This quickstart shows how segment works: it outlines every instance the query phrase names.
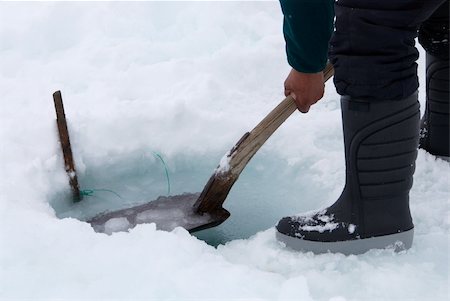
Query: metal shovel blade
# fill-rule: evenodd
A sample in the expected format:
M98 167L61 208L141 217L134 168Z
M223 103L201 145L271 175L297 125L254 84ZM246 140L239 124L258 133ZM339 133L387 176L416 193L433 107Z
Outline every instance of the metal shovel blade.
M222 208L211 212L201 214L196 211L194 205L200 194L198 193L187 193L185 194L166 197L162 196L155 200L144 204L129 208L100 214L88 221L96 232L111 234L118 231L126 231L134 227L139 224L148 223L155 223L157 228L161 230L170 231L178 227L186 228L190 233L197 231L217 226L227 219L231 215L228 211Z

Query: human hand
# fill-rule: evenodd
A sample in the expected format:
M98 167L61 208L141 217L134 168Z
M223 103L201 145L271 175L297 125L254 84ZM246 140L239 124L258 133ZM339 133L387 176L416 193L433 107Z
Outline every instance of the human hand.
M290 95L294 98L296 104L299 111L303 113L307 113L312 105L314 104L322 98L324 94L324 76L323 72L315 73L305 73L299 72L294 69L292 69L290 73L286 79L284 83L284 93L286 97Z

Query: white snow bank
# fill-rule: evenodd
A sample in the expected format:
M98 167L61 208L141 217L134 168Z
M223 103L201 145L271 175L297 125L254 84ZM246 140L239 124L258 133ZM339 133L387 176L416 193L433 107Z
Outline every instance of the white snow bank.
M278 3L236 2L30 3L0 2L0 249L0 299L79 299L83 298L177 300L193 299L300 300L442 300L448 299L449 164L420 151L411 202L416 234L412 250L398 255L388 250L347 257L339 254L315 255L293 252L276 243L272 227L281 216L320 208L334 201L341 191L344 179L342 138L338 97L330 85L324 100L305 115L295 114L272 137L244 171L225 204L233 215L226 224L200 236L233 238L258 233L249 239L235 240L215 248L179 229L171 232L156 231L155 225L140 225L128 232L109 235L95 233L89 225L74 218L58 219L52 205L61 217L75 216L81 218L112 207L124 207L151 199L166 193L165 173L151 152L157 151L167 159L174 194L200 191L223 154L282 99L282 83L289 69L286 63L281 28L282 18ZM68 187L57 139L51 93L62 90L76 160L82 188L111 188L123 198L106 193L98 193L73 206L62 192ZM123 225L117 220L113 228Z

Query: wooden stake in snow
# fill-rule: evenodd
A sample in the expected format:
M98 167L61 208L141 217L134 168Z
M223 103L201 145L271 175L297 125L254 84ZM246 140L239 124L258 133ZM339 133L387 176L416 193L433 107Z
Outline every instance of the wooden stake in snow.
M53 95L54 103L56 112L57 120L57 124L61 146L64 158L65 165L65 169L69 177L69 183L73 194L73 198L75 202L79 202L82 198L80 193L78 181L74 162L71 147L64 110L61 93L60 91L56 91Z

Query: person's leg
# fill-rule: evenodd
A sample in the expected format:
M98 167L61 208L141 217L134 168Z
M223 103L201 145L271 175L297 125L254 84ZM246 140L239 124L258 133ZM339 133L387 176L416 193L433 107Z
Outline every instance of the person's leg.
M342 194L332 206L312 214L283 218L277 225L277 238L293 248L318 253L330 251L351 254L363 253L373 248L382 248L391 245L398 250L410 248L413 237L413 225L409 209L409 195L417 152L419 125L419 107L416 90L418 86L416 61L418 53L414 46L418 25L429 17L443 0L375 1L341 0L336 3L336 31L330 43L330 58L335 68L335 85L341 96L346 165L346 184Z
M336 30L330 42L330 59L335 68L335 74L334 81L339 94L359 98L378 100L382 99L401 100L412 94L418 89L417 68L416 61L419 55L415 45L415 40L419 26L432 15L435 10L447 0L364 0L338 0L335 7L336 17Z
M425 111L421 124L420 147L433 154L450 160L449 143L449 138L450 134L449 127L449 121L450 117L449 106L450 99L449 94L449 1L447 1L437 9L430 18L421 25L419 31L419 41L426 51L426 93L427 97Z

